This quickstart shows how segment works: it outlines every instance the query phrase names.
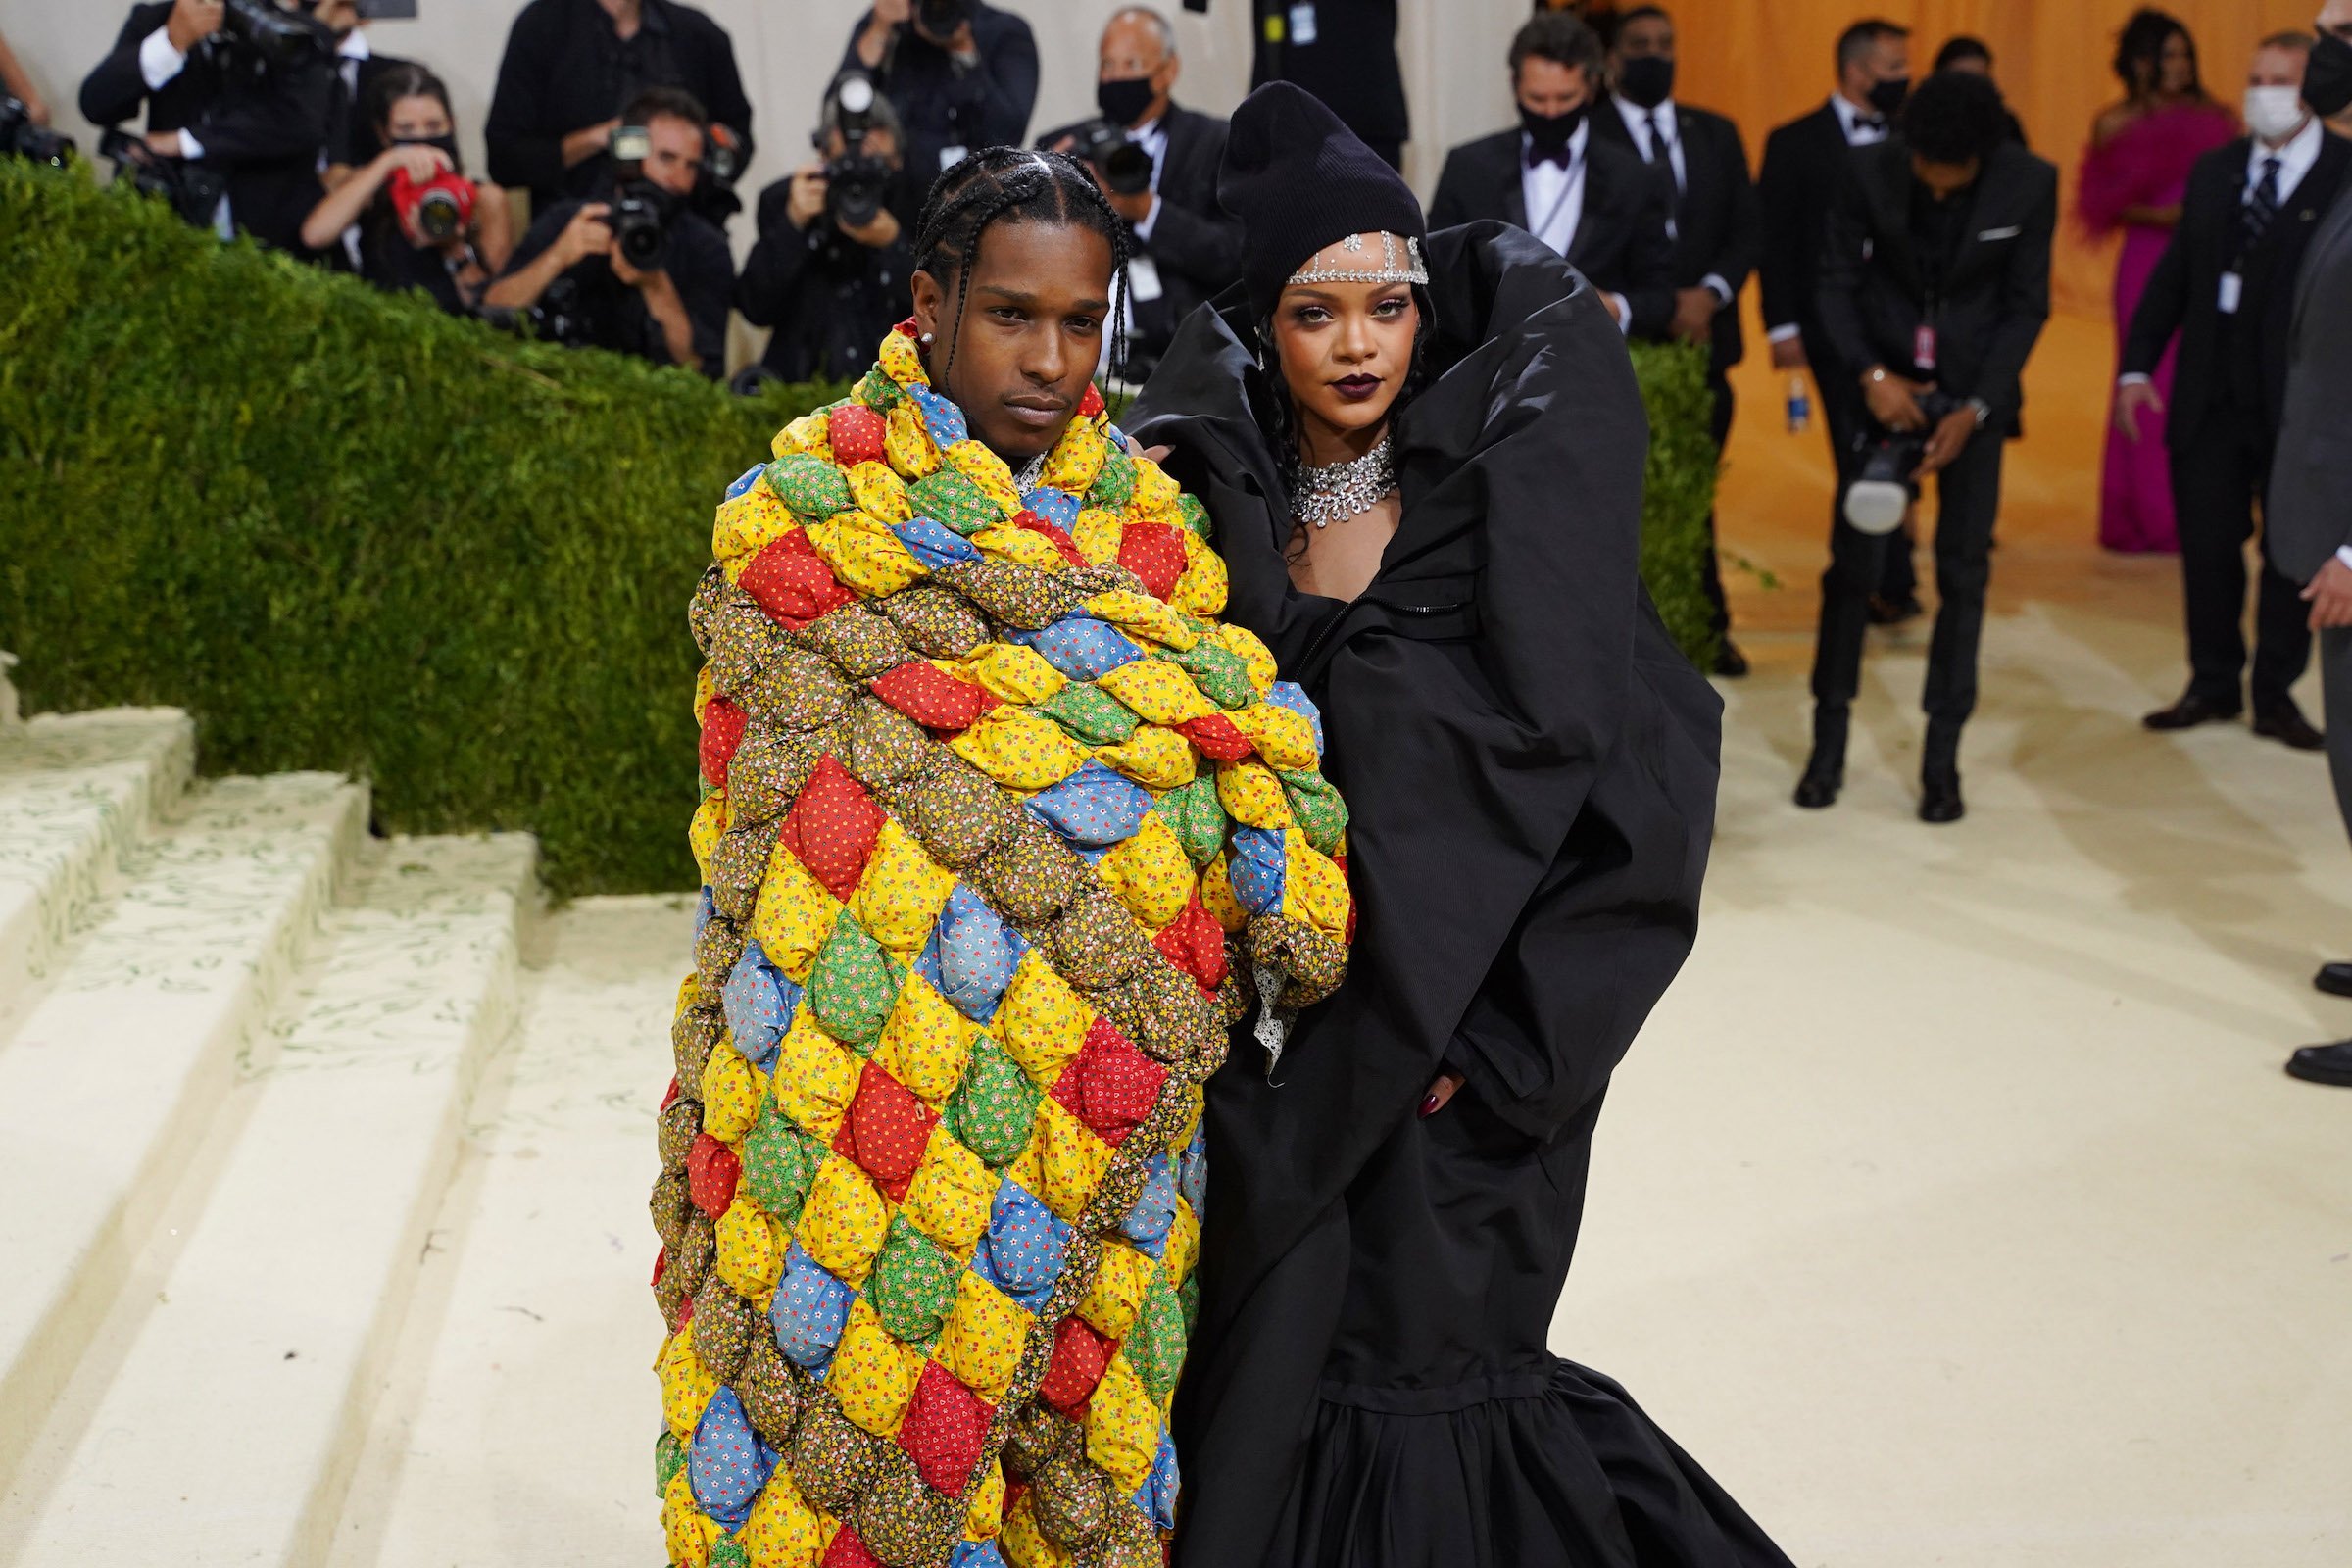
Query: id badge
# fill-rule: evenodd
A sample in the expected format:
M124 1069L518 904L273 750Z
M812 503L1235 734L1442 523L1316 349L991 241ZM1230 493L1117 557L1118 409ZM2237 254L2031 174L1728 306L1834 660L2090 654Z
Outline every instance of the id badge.
M1162 297L1164 288L1155 265L1150 257L1137 256L1130 259L1127 270L1128 295L1131 301L1138 304L1150 303Z
M1936 367L1937 336L1935 327L1922 322L1915 330L1915 336L1913 360L1916 367L1924 370L1934 370Z
M959 144L944 147L940 154L940 169L943 172L964 160L968 155L968 148Z
M1311 0L1301 0L1289 8L1289 42L1295 45L1313 45L1317 39L1317 26L1316 8Z
M2243 277L2239 272L2232 270L2220 275L2218 307L2221 314L2233 316L2238 313L2242 300Z

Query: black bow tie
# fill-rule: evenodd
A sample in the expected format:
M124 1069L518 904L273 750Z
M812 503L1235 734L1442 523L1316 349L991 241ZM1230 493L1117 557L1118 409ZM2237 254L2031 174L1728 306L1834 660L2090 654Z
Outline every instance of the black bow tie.
M1888 127L1888 122L1885 117L1879 116L1857 115L1854 121L1855 129L1885 132Z
M1526 166L1531 169L1545 163L1551 163L1563 170L1571 170L1574 166L1574 154L1570 145L1564 144L1555 149L1547 150L1531 143L1526 152Z

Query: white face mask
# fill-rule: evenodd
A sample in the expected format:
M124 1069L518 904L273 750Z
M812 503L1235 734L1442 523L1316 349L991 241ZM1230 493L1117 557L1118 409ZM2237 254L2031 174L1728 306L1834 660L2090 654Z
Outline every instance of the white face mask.
M2286 137L2300 127L2308 112L2301 100L2300 90L2292 85L2249 86L2244 99L2244 120L2249 130L2258 138L2275 142Z

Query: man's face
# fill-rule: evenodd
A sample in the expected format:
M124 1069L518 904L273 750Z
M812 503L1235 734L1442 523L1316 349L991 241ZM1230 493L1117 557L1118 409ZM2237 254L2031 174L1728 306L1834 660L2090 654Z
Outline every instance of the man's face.
M903 158L895 136L888 129L877 126L868 129L861 143L861 154L883 160L895 171L903 168ZM827 161L842 157L847 152L847 141L840 127L834 126L828 130L821 152Z
M2303 83L2308 57L2305 51L2263 47L2254 54L2247 82L2250 87L2284 86L2299 89Z
M1909 43L1907 38L1882 35L1848 70L1843 85L1849 97L1857 102L1867 102L1870 89L1880 82L1906 78L1910 76Z
M1157 27L1145 18L1120 15L1105 27L1101 40L1098 67L1098 81L1144 79L1152 85L1152 102L1143 119L1149 121L1163 112L1180 71L1179 60L1164 48Z
M1026 220L993 224L982 233L958 318L956 288L920 271L912 280L917 327L934 337L926 358L937 388L964 412L973 435L1001 456L1016 464L1051 450L1073 417L1101 356L1110 297L1112 259L1109 243L1090 226Z
M1915 177L1928 188L1937 201L1946 200L1973 182L1982 170L1982 161L1974 158L1958 164L1948 164L1930 161L1915 154L1912 158L1912 168Z
M2326 0L2315 23L2317 30L2331 33L2352 43L2352 0Z
M705 154L703 134L693 123L674 116L659 115L652 117L647 128L651 148L641 167L644 178L680 198L693 194L702 170Z
M1547 59L1531 57L1521 61L1516 77L1516 95L1519 105L1533 115L1549 119L1566 114L1585 104L1591 98L1592 84L1583 66L1565 66Z
M1670 60L1675 57L1676 39L1671 22L1662 17L1644 16L1623 25L1619 31L1615 52L1620 65L1627 59L1654 56Z

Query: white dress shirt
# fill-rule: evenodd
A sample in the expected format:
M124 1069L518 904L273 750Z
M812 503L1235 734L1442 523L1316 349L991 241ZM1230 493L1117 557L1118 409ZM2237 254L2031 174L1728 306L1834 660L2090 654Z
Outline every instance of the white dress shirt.
M1590 121L1580 122L1568 142L1569 165L1565 170L1550 160L1528 163L1534 139L1523 130L1520 140L1521 183L1527 230L1563 257L1569 256L1581 226L1586 193L1587 157L1592 135ZM1630 309L1621 296L1609 295L1615 301L1620 331L1630 330Z
M150 92L159 90L175 78L186 67L188 55L173 45L167 26L158 28L142 41L138 57L143 80ZM213 216L213 226L220 237L226 240L234 237L234 223L225 192L220 200ZM188 161L200 160L206 155L200 140L187 128L177 131L181 157Z
M1875 145L1887 139L1890 129L1884 118L1868 107L1857 105L1838 92L1828 101L1838 122L1847 146L1851 148ZM1793 322L1769 329L1768 341L1775 344L1798 338L1801 328ZM1864 123L1866 119L1876 123Z

